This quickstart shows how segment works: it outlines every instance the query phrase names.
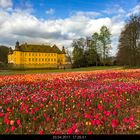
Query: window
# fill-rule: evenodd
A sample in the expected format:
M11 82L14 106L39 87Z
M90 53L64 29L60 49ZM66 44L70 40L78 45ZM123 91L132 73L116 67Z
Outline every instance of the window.
M56 59L53 60L56 61Z
M37 57L36 60L37 62Z
M29 57L31 55L29 52Z
M32 58L32 61L34 61L34 58Z
M50 61L50 58L48 58L48 61Z
M47 61L47 58L44 60Z
M39 60L40 62L40 57Z
M53 59L50 60L53 61Z
M34 56L34 53L32 53L32 56Z
M30 61L31 61L30 57L29 60Z
M44 59L41 60L44 61Z
M36 55L37 57L37 52Z

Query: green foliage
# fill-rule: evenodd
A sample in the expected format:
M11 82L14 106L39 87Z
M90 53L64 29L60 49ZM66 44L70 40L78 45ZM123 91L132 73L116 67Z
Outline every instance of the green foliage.
M101 48L102 46L102 55L104 67L106 65L106 61L108 57L109 53L110 46L111 42L110 38L111 34L109 30L106 26L102 26L100 30L100 34L99 39L102 45Z
M74 49L73 50L73 58L74 64L73 62L73 67L79 67L84 66L82 67L90 66L107 65L111 65L107 63L110 63L109 54L110 44L111 42L110 37L111 35L109 30L106 26L102 26L99 34L95 32L90 38L85 38L87 39L82 38L73 41L72 45Z
M140 15L136 16L131 16L130 19L125 26L122 32L121 33L119 41L118 51L117 56L117 63L120 65L130 66L131 67L136 66L140 66Z
M73 66L76 67L82 67L83 66L84 56L84 51L82 41L80 38L78 41L74 41L72 45L74 47L73 52L73 58L74 62Z
M2 63L7 63L8 61L8 56L9 48L5 46L0 46L0 61L4 62Z

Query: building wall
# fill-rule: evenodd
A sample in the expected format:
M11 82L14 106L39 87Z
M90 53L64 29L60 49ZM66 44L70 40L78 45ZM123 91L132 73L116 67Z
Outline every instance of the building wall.
M8 57L8 63L21 64L21 52L19 51L14 51L13 54L9 54Z
M34 52L27 52L13 51L13 54L9 54L8 57L8 61L9 63L13 63L13 67L20 68L56 68L60 65L62 65L66 64L65 59L65 54L50 53Z

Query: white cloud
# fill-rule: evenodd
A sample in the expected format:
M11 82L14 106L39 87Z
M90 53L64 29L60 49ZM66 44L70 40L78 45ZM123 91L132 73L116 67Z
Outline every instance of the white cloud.
M12 0L0 0L0 7L3 8L8 8L12 7Z
M0 34L1 38L0 39L0 43L2 44L14 46L17 39L18 40L22 43L24 42L33 43L47 43L56 44L61 47L64 45L65 46L69 46L72 42L72 40L78 38L92 35L95 32L99 32L101 26L105 25L111 30L113 43L112 42L113 49L112 54L115 54L115 52L117 45L117 38L119 35L124 24L121 15L112 17L112 18L108 17L104 17L100 18L100 13L92 12L85 12L79 11L74 13L74 14L67 18L63 19L56 19L54 20L46 19L41 20L36 17L29 12L25 11L17 9L19 10L14 10L10 13L4 10L0 10Z
M125 14L127 12L119 5L115 5L111 7L109 6L111 8L108 8L102 11L103 13L108 14Z
M140 14L140 3L136 5L127 15L128 16L139 14Z
M16 2L15 9L12 10L18 12L22 11L23 13L23 11L27 13L33 13L34 11L33 5L29 2L31 1L20 0L20 1L21 2L17 3Z
M49 15L53 15L55 13L55 9L51 8L45 12L47 13L45 14Z
M72 12L72 16L73 15L77 17L87 17L94 18L102 15L100 14L102 13L90 11L85 12L81 11L74 11L76 12Z

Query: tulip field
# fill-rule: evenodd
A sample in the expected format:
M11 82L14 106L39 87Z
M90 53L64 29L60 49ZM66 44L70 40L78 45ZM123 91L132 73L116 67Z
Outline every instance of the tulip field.
M84 72L70 72L60 73L38 74L26 74L4 75L0 75L0 134L140 134L140 69L131 70L99 70Z

